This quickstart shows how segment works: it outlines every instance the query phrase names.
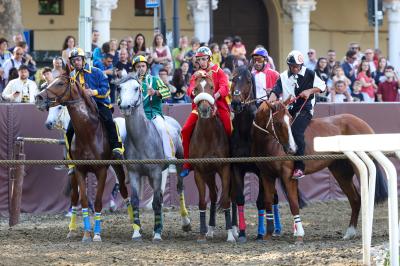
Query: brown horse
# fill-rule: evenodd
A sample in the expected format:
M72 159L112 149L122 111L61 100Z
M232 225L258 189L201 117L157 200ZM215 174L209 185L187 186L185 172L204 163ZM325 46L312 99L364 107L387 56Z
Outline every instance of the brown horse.
M196 97L194 101L197 105L198 116L199 116L190 141L190 158L208 158L229 157L229 141L224 129L223 125L219 118L213 114L214 107L213 88L213 82L210 76L196 79L196 86L194 90ZM216 206L218 194L215 178L215 174L218 173L222 181L222 193L220 201L220 206L225 212L226 229L228 234L227 242L236 242L232 232L232 228L230 212L230 199L229 195L230 187L230 165L227 163L222 164L195 164L194 166L196 187L198 188L199 196L200 226L200 234L198 238L198 242L204 242L208 238L212 238L215 225ZM206 224L206 213L207 205L205 197L206 195L206 183L209 189L211 203L210 210L210 216L208 230Z
M63 105L67 106L75 133L70 149L71 158L85 160L104 160L111 159L112 154L104 124L101 121L98 114L97 106L93 99L85 94L83 90L77 82L70 79L68 75L63 75L54 80L46 89L36 96L36 106L42 111L54 106ZM92 240L90 218L87 211L88 205L88 201L86 193L86 177L89 172L94 173L98 180L95 202L95 210L96 214L95 221L93 241L100 241L101 223L102 197L105 186L108 166L76 165L75 175L71 175L72 197L71 195L72 206L75 207L71 219L69 236L76 235L77 228L76 223L76 208L80 197L83 215L84 229L83 242L88 242ZM125 183L125 174L122 165L113 165L120 184L120 192L128 207L128 213L133 217L127 190Z
M279 102L271 103L265 102L258 108L253 126L253 143L252 152L253 156L278 156L285 155L284 150L294 154L297 148L294 142L290 127L290 122L292 119L286 107L289 101L284 103ZM281 176L288 191L290 208L294 219L294 234L296 241L301 243L304 236L304 232L299 213L299 207L297 193L298 181L291 178L294 166L294 161L274 161L276 162L258 163L265 190L264 196L267 212L271 212L274 189L273 176ZM352 211L349 226L343 239L348 239L353 238L356 234L356 229L361 203L361 199L359 193L353 183L353 177L357 172L355 166L348 160L310 160L305 162L305 174L311 174L328 167L334 177L337 181L342 190L349 200ZM374 134L373 130L366 122L355 116L350 114L342 114L333 116L313 119L310 123L305 133L306 151L306 155L314 154L313 143L314 137L319 136ZM377 167L377 181L375 195L375 202L381 202L387 199L387 188L386 181ZM263 238L266 240L270 239L273 231L273 227L267 225L267 235Z

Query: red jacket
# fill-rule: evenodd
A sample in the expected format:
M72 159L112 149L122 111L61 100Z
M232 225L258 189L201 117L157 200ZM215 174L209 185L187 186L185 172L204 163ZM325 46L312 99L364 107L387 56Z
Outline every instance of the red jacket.
M217 109L221 110L225 110L229 112L229 106L226 98L229 94L229 83L227 78L225 74L221 68L217 65L213 65L210 69L211 72L212 70L212 77L214 85L214 95L216 94L215 93L219 92L220 96L216 101ZM192 92L195 87L195 78L196 80L195 74L193 74L190 81L189 87L187 91L187 93L192 99L193 101L194 97L192 94ZM197 108L196 104L192 103L192 108L193 110Z

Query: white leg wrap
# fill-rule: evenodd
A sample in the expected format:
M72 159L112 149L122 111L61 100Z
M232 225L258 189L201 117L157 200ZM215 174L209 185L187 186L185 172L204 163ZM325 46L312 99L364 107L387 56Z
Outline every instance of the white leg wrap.
M185 216L186 217L181 217L182 225L184 226L190 224L190 220L189 217Z
M301 220L299 215L295 215L297 216L294 216L294 226L293 228L294 232L294 236L297 237L303 237L305 233L302 225Z
M238 227L236 226L232 226L233 237L234 236L236 238L238 238Z
M209 238L213 238L214 232L214 226L208 226L208 230L206 234L206 237Z
M160 233L154 233L153 240L160 241L162 240L161 235Z
M232 229L228 229L227 232L227 242L235 243L236 242L235 238L233 234L233 230Z
M353 227L355 226L351 226L347 228L345 236L342 238L345 240L349 240L354 238L357 234L357 232L355 228Z
M101 236L99 234L95 234L93 238L93 241L96 242L101 242L102 240L101 241Z
M132 238L133 240L137 239L141 239L142 236L141 235L139 231L140 230L134 230L133 235L132 233Z

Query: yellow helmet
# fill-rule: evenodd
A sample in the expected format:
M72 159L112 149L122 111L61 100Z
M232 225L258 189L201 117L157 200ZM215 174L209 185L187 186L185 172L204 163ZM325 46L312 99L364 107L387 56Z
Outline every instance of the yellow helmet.
M135 64L140 62L144 62L148 65L147 59L142 55L139 55L135 57L134 58L132 62L132 65L135 66Z
M80 48L79 48L76 47L72 49L69 54L69 59L71 60L72 58L80 56L81 57L84 59L85 58L85 54L83 50Z

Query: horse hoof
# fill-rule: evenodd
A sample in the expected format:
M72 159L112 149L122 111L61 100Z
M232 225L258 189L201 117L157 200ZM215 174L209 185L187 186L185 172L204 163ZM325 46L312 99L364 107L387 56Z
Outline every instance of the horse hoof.
M190 232L192 230L191 225L190 223L186 225L182 225L182 230L185 232Z
M78 232L76 230L72 230L70 231L69 231L67 235L67 239L71 239L77 237L78 236Z
M262 242L263 240L263 235L259 234L258 234L255 240L258 242Z
M278 238L281 237L281 231L274 231L272 235L274 238Z
M205 235L200 235L197 239L197 243L201 243L199 244L203 243L206 243L207 241L207 239Z
M155 233L152 241L154 243L158 243L162 241L161 234L157 233Z
M303 237L298 236L295 241L296 246L302 246L304 244Z
M88 243L92 242L92 238L91 237L87 237L85 235L82 239L83 244L84 243Z
M93 238L93 242L101 242L102 240L100 234L95 234Z
M268 242L272 239L272 235L268 234L266 235L264 235L262 239L262 242Z
M356 237L357 233L356 229L352 226L350 227L346 230L346 233L344 237L343 236L343 240L347 240L354 239Z
M226 242L231 243L236 243L236 242L235 238L228 238Z
M247 240L246 236L242 236L238 237L238 243L241 243L242 244L247 242Z

